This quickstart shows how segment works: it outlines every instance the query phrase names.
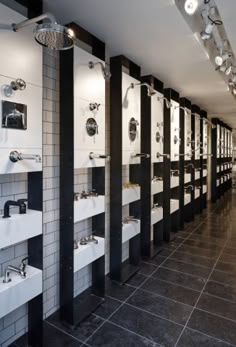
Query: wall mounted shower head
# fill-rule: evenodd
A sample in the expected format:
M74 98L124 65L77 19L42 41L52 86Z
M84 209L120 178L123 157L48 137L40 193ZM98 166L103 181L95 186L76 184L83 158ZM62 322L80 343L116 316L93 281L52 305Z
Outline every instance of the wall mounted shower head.
M135 86L145 86L147 89L147 95L150 97L156 94L156 92L149 84L144 82L145 83L135 83L137 84L131 83L131 88L135 88Z
M37 24L34 30L34 36L36 41L41 45L47 48L55 50L64 50L72 48L74 44L74 34L72 30L68 28L57 23L55 18L51 13L46 13L32 19L26 20L17 24L12 24L12 30L16 32L20 31L27 26L34 24L45 19L49 19L49 23Z
M111 73L107 70L106 66L102 65L104 64L100 62L95 62L95 63L91 61L88 63L88 67L91 69L94 69L96 65L99 65L101 68L103 76L105 80L109 80L111 77Z

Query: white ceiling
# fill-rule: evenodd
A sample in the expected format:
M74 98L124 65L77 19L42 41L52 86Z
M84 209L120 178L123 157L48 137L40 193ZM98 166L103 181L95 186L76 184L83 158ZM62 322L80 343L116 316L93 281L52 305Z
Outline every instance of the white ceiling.
M236 129L236 101L227 89L226 84L215 71L202 46L195 37L172 0L79 0L44 0L46 10L53 12L61 23L77 22L81 26L105 42L111 56L121 54L125 55L142 67L142 74L152 74L163 81L166 87L170 87L177 90L183 96L189 98L192 102L197 104L208 112L210 116L218 117ZM231 44L236 53L236 30L234 16L236 12L236 0L216 0Z

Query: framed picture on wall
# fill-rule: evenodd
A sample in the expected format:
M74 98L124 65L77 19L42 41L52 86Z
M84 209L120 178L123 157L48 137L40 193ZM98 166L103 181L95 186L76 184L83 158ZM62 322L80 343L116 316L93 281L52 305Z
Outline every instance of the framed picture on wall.
M27 129L27 105L23 104L6 101L2 101L2 128L12 129L25 130Z

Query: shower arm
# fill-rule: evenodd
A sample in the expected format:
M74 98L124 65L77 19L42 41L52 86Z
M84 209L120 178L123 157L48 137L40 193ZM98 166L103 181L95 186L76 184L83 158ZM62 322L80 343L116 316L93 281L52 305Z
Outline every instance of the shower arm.
M46 14L43 14L34 18L25 20L17 24L12 24L12 28L15 32L19 31L25 27L36 23L45 19L49 19L52 23L56 23L56 19L53 14L49 13L44 13Z
M109 155L105 155L92 152L89 153L89 158L90 160L97 159L105 159L109 161L110 161L111 157Z

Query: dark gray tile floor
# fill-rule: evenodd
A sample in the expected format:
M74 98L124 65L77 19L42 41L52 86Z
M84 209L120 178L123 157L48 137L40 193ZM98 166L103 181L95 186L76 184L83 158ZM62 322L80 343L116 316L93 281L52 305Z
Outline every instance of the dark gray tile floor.
M64 326L60 321L57 313L52 316L44 323L46 327L45 334L50 336L44 346L129 347L158 347L223 347L236 346L236 232L234 226L236 211L236 194L227 193L216 205L210 205L202 215L196 217L192 223L186 224L186 228L178 233L172 243L164 245L163 250L156 258L142 262L138 273L123 286L116 285L107 280L106 287L106 300L92 315L77 328L72 331ZM24 346L19 343L13 346Z

